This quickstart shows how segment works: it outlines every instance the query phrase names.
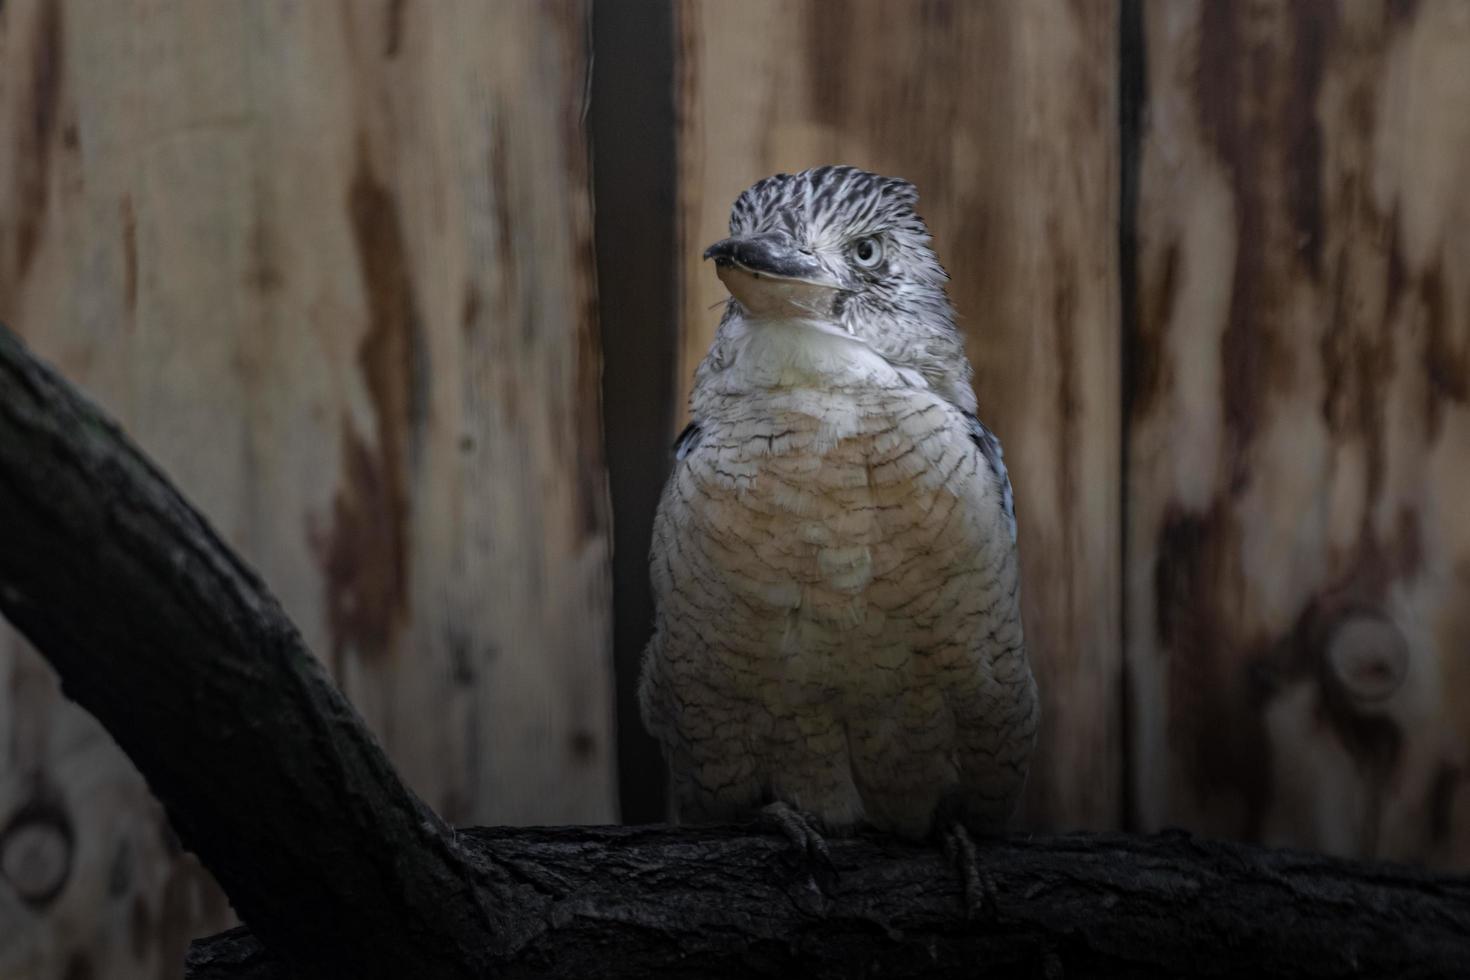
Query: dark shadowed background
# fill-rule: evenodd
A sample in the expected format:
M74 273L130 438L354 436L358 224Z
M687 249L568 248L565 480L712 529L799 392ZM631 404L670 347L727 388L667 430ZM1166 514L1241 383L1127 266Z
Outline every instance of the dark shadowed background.
M862 2L285 0L0 0L0 318L117 416L268 581L416 790L453 823L645 822L663 817L661 760L637 721L632 688L651 613L645 561L652 511L723 290L700 260L740 190L767 173L841 161L911 179L952 280L984 417L1004 441L1018 500L1026 627L1045 707L1041 746L1018 823L1030 829L1192 827L1212 834L1470 868L1470 5L1459 0ZM23 641L0 625L0 979L176 977L188 938L229 924L229 908L197 861L181 851L138 774Z

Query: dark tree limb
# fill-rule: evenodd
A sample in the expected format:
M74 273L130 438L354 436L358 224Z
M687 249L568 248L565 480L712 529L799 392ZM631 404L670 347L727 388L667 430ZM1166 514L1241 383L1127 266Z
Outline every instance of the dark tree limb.
M979 857L996 890L996 914L966 923L961 882L936 849L874 837L829 841L837 876L818 889L807 872L790 864L791 849L783 838L751 835L740 828L612 828L492 829L465 832L466 850L509 870L531 930L497 952L497 978L599 978L879 977L1470 977L1470 882L1407 869L1206 840L1179 833L1148 837L1085 835L979 841ZM242 929L196 943L190 954L190 980L287 980Z
M276 980L305 977L866 976L1467 976L1470 967L1470 885L1465 879L1169 835L1159 837L1086 836L985 842L980 856L995 891L995 914L966 922L960 879L935 849L867 836L830 842L836 873L816 885L782 839L730 829L596 828L452 831L411 795L262 584L116 427L0 327L0 609L54 664L69 695L98 717L148 778L186 844L202 856L250 927L197 943L189 958L195 980Z

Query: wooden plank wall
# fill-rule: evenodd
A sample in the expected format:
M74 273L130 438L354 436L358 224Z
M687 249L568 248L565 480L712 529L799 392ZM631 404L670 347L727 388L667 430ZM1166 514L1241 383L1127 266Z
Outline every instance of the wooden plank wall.
M598 822L615 818L610 646L609 520L602 452L589 164L583 120L588 64L586 3L535 4L137 0L113 3L8 0L0 19L0 318L110 408L266 577L419 793L452 822ZM11 632L0 634L0 973L8 978L177 976L187 939L227 923L227 907L195 861L180 852L140 779L93 721L65 701L48 669Z
M1025 824L1040 828L1115 826L1121 814L1120 425L1117 235L1116 12L1109 4L966 3L816 2L687 0L677 6L679 62L679 252L683 298L679 390L684 393L712 337L725 290L699 258L704 246L725 236L730 205L741 190L765 175L828 163L848 163L915 181L966 335L982 417L1002 438L1016 493L1028 645L1044 698L1041 746L1023 805Z
M1133 713L1132 766L1142 827L1182 824L1217 834L1464 867L1470 860L1470 455L1470 6L1458 0L1393 3L1191 2L1147 0L1142 17L1146 102L1139 154L1137 302L1128 426L1128 647Z
M596 127L604 334L597 324L587 127L589 3L183 0L0 0L0 317L110 407L266 576L424 798L457 823L597 821L615 817L612 571L604 434L619 508L617 649L625 694L647 624L644 532L693 370L714 330L722 288L699 259L741 189L768 173L842 161L915 180L960 312L983 414L1005 441L1018 498L1027 631L1046 702L1041 746L1020 822L1030 828L1187 825L1207 832L1470 867L1470 214L1470 7L1461 1L958 1L678 0L656 18L634 0L599 2ZM185 940L229 919L207 875L178 847L140 778L17 637L0 631L0 977L175 976ZM620 745L625 814L655 817L660 763L625 710ZM599 406L600 336L608 338L608 432Z

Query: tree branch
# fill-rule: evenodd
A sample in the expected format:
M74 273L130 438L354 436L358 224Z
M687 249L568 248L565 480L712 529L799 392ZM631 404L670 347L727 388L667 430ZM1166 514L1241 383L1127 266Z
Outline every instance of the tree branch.
M527 929L517 942L498 947L493 975L499 978L963 977L986 976L1179 978L1184 977L1463 977L1470 973L1470 882L1407 869L1199 839L1179 832L1157 836L1085 835L980 842L980 863L995 889L995 913L966 922L960 880L936 849L872 836L829 842L837 876L817 885L782 839L731 828L610 827L549 829L488 829L464 833L466 850L513 873ZM242 929L194 944L189 960L189 980L287 980Z
M988 841L980 855L996 899L994 911L966 922L959 877L934 849L868 836L830 842L836 873L816 882L782 839L725 828L591 828L451 831L409 792L260 581L111 422L0 327L0 609L54 665L68 694L97 716L147 777L184 841L210 868L260 941L240 929L196 944L188 966L195 980L278 980L310 976L449 978L500 977L972 976L976 973L1039 976L1470 976L1470 882L1411 870L1167 835L1160 837L1086 836Z

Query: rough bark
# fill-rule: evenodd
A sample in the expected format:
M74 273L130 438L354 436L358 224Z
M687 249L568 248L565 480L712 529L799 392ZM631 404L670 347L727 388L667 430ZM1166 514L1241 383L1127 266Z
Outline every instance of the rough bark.
M0 326L0 612L40 650L59 673L65 692L98 718L137 765L166 807L179 836L210 868L244 920L293 963L361 976L471 976L480 945L496 931L451 831L405 788L380 749L263 584L115 425Z
M817 886L808 872L792 865L785 841L729 828L608 828L490 829L465 832L466 851L515 874L525 930L496 954L496 977L974 977L982 967L986 976L1068 977L1450 977L1470 971L1470 883L1401 867L1362 864L1313 854L1208 841L1177 832L1151 837L1082 835L980 842L979 860L994 888L994 911L966 922L959 879L935 848L865 837L830 842L836 873ZM243 929L195 943L188 962L190 980L285 980L294 974L275 966Z

